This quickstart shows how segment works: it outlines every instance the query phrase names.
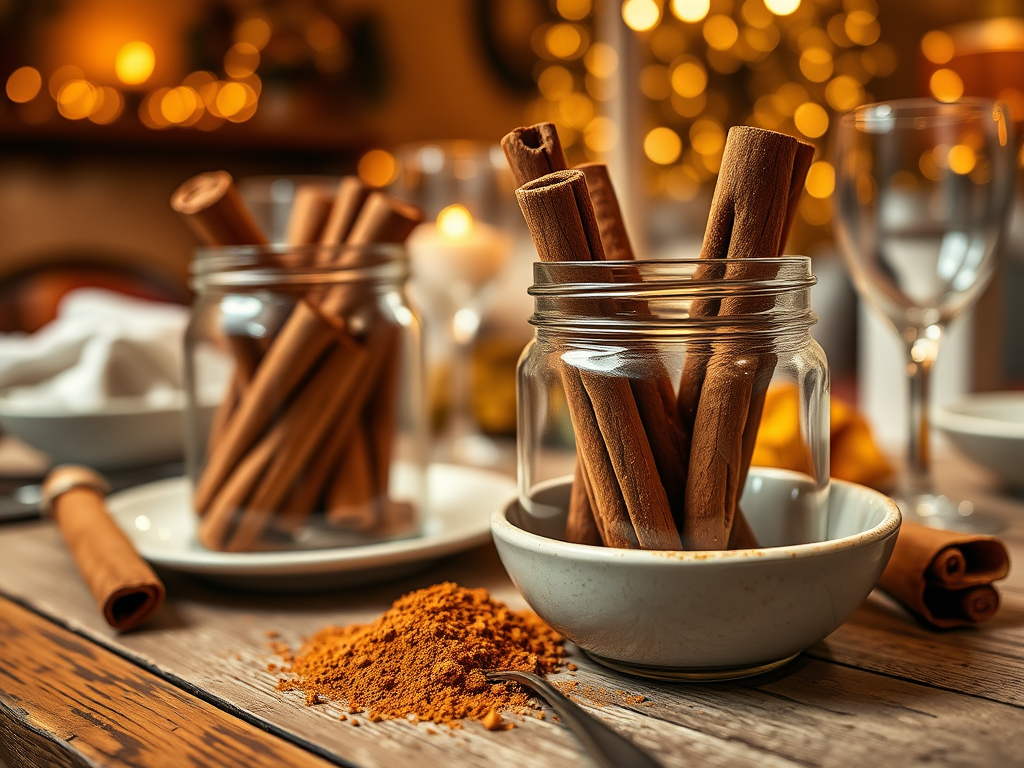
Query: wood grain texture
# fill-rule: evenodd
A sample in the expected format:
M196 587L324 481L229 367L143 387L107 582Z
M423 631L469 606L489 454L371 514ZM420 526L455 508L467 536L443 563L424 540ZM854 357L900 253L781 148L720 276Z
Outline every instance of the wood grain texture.
M15 765L194 766L328 766L327 762L294 745L263 732L182 691L124 659L15 604L0 597L0 729L5 759Z
M876 593L845 625L792 664L768 676L729 684L692 686L644 681L605 670L570 647L578 672L555 677L608 691L607 701L581 693L576 698L595 715L627 733L669 767L679 766L1020 765L1024 744L1024 571L1013 571L1002 585L1004 608L993 621L967 630L936 632L925 629L893 602ZM276 640L295 647L302 637L327 624L371 621L400 594L449 578L470 587L483 586L516 609L526 607L489 546L464 554L396 583L319 595L253 595L229 592L165 573L170 598L161 613L143 629L119 638L96 613L55 530L46 522L0 526L0 590L68 623L93 640L153 668L181 686L196 686L214 701L317 746L335 758L370 767L531 765L546 768L591 765L569 734L550 720L517 719L513 731L492 733L473 722L454 732L396 720L353 727L337 720L342 710L334 704L305 708L300 694L276 692L266 631L280 633ZM937 468L941 489L973 500L978 509L1006 520L1011 526L1003 536L1014 560L1024 559L1024 500L994 494L984 483L984 477L954 464ZM641 704L628 704L616 691L646 697ZM19 719L18 739L31 740L30 729Z

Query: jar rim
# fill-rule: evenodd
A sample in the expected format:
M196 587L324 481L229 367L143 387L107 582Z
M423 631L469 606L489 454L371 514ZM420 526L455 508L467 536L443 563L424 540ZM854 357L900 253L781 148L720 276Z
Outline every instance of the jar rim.
M192 289L263 287L275 286L312 287L343 283L404 281L408 276L410 268L407 253L403 245L392 243L376 243L365 245L294 245L276 243L263 245L206 246L195 249L190 268Z

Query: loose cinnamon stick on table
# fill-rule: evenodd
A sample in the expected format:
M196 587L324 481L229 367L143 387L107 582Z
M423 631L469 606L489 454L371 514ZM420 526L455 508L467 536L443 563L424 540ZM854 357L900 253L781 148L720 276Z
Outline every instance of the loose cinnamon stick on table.
M968 625L989 619L999 610L999 596L992 583L1005 577L1009 570L1009 558L1005 547L999 539L991 536L972 535L936 529L904 522L902 526L891 558L878 585L924 621L937 627L945 628Z
M104 477L85 467L64 465L51 471L44 482L42 490L43 509L52 515L70 551L81 574L108 624L119 631L127 631L144 622L160 607L165 595L164 585L137 553L127 538L108 513L103 498L110 489Z

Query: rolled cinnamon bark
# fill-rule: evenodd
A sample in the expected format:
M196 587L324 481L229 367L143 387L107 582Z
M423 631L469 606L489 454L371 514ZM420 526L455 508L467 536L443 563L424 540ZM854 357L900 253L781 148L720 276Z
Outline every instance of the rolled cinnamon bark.
M130 630L147 620L160 606L165 596L165 586L137 553L130 542L108 513L103 498L110 488L103 476L85 467L65 465L51 471L44 482L42 490L43 506L53 517L81 574L108 624L121 632Z
M729 545L739 496L747 472L766 390L776 363L775 355L767 351L755 354L748 351L738 358L724 349L719 353L698 351L684 362L678 412L694 420L683 528L687 548L724 548ZM790 203L795 205L808 164L807 150L793 137L749 127L735 127L730 130L701 253L702 259L724 259L721 274L728 270L728 260L777 256L781 249L783 232L788 228ZM691 308L691 315L742 314L761 311L767 299L725 299L720 302L703 302ZM749 541L736 540L735 546L749 546ZM744 523L741 528L745 539L750 527Z
M320 241L322 245L335 245L346 241L353 224L368 198L372 190L356 177L348 176L341 180L329 216L323 229ZM322 252L318 257L318 263L329 263L331 256L329 252Z
M333 207L335 196L318 184L305 184L299 186L294 195L285 236L285 242L290 245L305 245L319 242ZM296 263L300 263L305 259L297 259Z
M501 144L512 172L517 187L556 171L566 170L567 165L555 125L549 122L526 127L516 128L502 139Z
M208 245L264 245L268 242L244 204L229 174L223 170L198 175L183 183L173 194L171 200L171 208L179 213L201 241Z
M592 503L589 497L592 493L584 470L582 457L578 452L577 459L571 491L566 526L566 542L594 545L602 545L602 536L593 512Z
M358 425L349 441L338 470L329 487L327 495L327 516L329 521L339 527L361 531L372 529L377 521L374 475L370 454L370 447L365 429Z
M1001 540L991 536L972 535L930 528L905 522L901 527L893 553L878 585L924 621L936 627L945 628L967 625L990 619L999 609L998 593L991 584L1007 576L1009 569L1009 556Z
M619 203L606 165L597 163L587 163L576 167L585 173L589 193L594 209L607 260L634 260L634 254L625 227Z

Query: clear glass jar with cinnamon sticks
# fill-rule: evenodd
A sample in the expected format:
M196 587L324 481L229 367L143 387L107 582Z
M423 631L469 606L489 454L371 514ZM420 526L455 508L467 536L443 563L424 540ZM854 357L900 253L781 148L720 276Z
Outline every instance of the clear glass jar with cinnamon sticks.
M218 246L198 249L193 264L194 308L186 339L186 375L190 398L187 456L189 474L194 483L199 542L212 550L233 551L282 548L346 546L417 535L420 527L420 507L426 500L425 467L426 435L420 325L403 292L409 269L404 246L393 242L352 243L347 244Z
M659 550L708 550L758 547L757 535L742 515L742 497L768 390L787 389L792 396L770 399L794 410L775 417L799 422L804 485L809 478L817 492L809 494L805 521L787 535L793 544L826 539L829 477L829 373L824 354L809 332L817 316L810 310L811 267L805 256L750 259L667 261L551 261L534 264L535 338L519 362L519 499L526 515L557 520L568 503L564 539L575 543ZM574 471L570 498L560 497L558 479Z

